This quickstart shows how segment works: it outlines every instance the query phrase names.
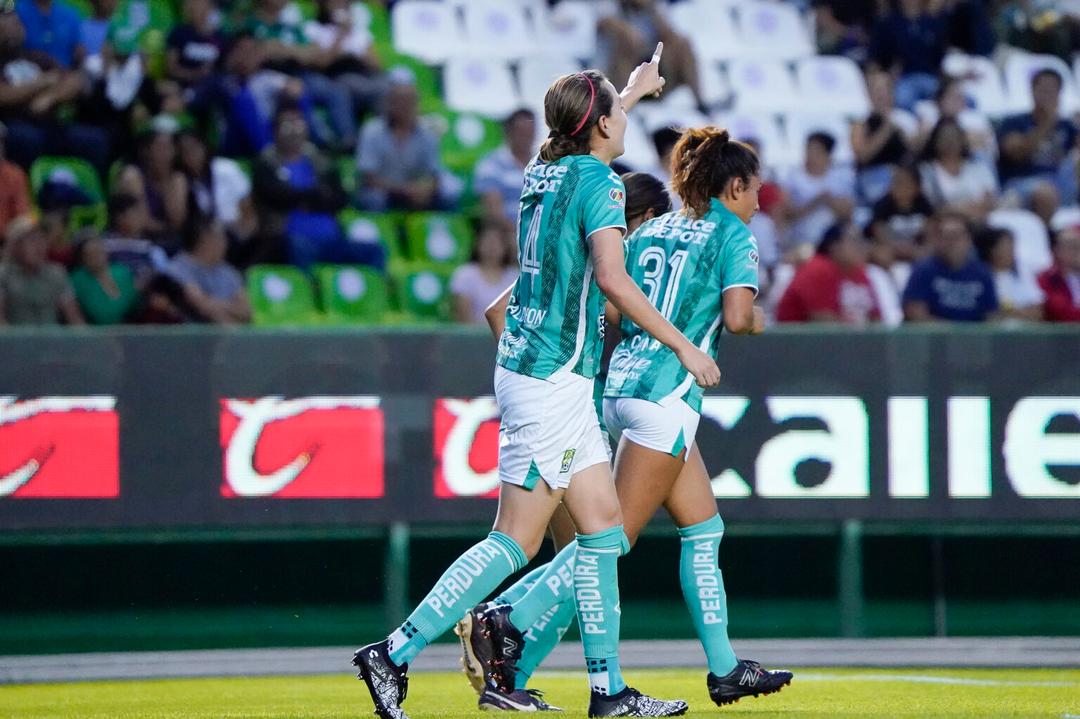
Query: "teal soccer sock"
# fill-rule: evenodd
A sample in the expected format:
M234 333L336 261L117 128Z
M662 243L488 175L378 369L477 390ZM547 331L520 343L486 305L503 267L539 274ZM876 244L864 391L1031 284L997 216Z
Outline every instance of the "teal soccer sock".
M525 641L521 656L516 666L515 689L525 689L531 676L561 640L576 616L576 608L571 596L547 611L524 633Z
M722 574L718 566L719 547L724 531L724 523L718 514L708 520L678 530L681 540L680 565L680 580L682 591L696 631L706 654L710 672L721 677L735 668L737 659L728 637L728 616L725 591Z
M538 621L545 613L559 604L572 598L573 592L573 567L578 543L572 542L565 547L545 566L545 570L528 591L518 600L512 604L513 608L509 618L512 624L520 631L524 633Z
M520 600L543 574L548 565L544 564L527 573L521 578L498 595L492 600L497 604L512 604Z
M510 574L523 568L528 560L522 548L510 537L494 530L482 541L470 548L451 565L403 624L389 636L389 653L391 661L398 665L410 662L428 644L446 631L463 616L465 612L487 596Z
M574 597L590 685L593 692L606 695L618 694L626 685L621 674L618 657L620 614L617 559L629 550L629 543L621 524L603 531L589 535L577 535L578 548L574 562Z

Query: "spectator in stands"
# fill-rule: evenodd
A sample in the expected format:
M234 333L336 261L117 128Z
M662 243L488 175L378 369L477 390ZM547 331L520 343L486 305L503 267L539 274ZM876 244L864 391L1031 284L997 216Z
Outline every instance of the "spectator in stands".
M1080 228L1070 227L1057 232L1053 237L1054 265L1039 275L1038 282L1045 295L1044 316L1047 321L1056 322L1080 322Z
M946 208L964 215L969 221L982 222L995 205L998 192L997 182L991 170L984 164L972 159L966 136L960 124L954 119L941 119L935 127L928 140L920 170L923 191L934 206L939 209Z
M0 238L4 235L8 223L15 218L30 212L31 204L28 178L24 170L16 164L7 159L6 148L7 127L0 121Z
M101 171L107 167L110 147L108 132L100 128L73 122L60 122L57 115L61 107L77 98L84 87L84 79L80 73L67 70L44 52L30 52L24 47L25 31L17 13L0 13L0 117L8 127L8 157L26 169L37 157L48 154L75 155L88 159Z
M25 30L25 48L32 52L41 52L47 54L63 68L74 69L83 50L80 42L82 21L77 11L69 5L59 0L16 0L15 5L17 14Z
M883 13L884 0L812 0L818 51L822 54L831 54L844 55L861 64L866 61L871 31L879 15Z
M917 102L934 96L938 86L938 75L947 47L947 24L938 0L898 0L896 8L879 19L875 25L870 46L870 59L875 65L896 77L896 100L899 107L912 112Z
M651 134L658 161L656 175L666 184L670 183L671 177L671 160L673 149L682 135L681 131L671 126L660 127ZM672 199L674 205L678 207L681 200L676 194Z
M91 14L81 20L80 31L80 42L84 56L84 65L89 58L98 57L99 61L106 42L111 21L117 10L119 4L118 0L92 0L91 5Z
M84 319L76 301L67 274L62 266L48 262L46 240L33 216L25 215L10 222L7 228L4 261L0 263L0 324L27 325L56 325L61 318L69 325L85 324Z
M517 259L513 241L513 226L502 220L486 221L478 232L470 261L458 267L451 276L449 287L452 297L452 316L456 322L468 324L481 324L485 322L484 313L488 306L500 296L516 279L519 273Z
M139 303L139 293L131 271L124 265L110 262L103 242L94 229L80 231L75 247L75 268L71 274L71 281L77 301L89 323L97 325L107 325L123 323L131 318Z
M323 72L338 83L348 89L353 100L354 112L359 115L367 114L379 106L387 90L387 81L373 45L373 38L367 26L361 24L355 8L360 8L362 13L368 12L363 4L358 3L350 4L350 0L319 0L317 18L304 24L304 32L309 42L329 53L331 57Z
M442 205L439 194L439 178L441 171L438 142L434 135L418 123L418 96L414 79L408 70L394 70L391 74L384 115L367 121L361 132L357 148L357 165L361 187L359 201L365 209L376 211L391 209L423 210L436 208Z
M940 120L953 120L959 123L963 130L973 159L993 168L997 161L997 145L993 127L988 117L983 113L968 108L962 79L946 77L942 79L934 103L920 103L917 108L919 119L919 137L915 145L925 153L927 149L929 138Z
M185 130L177 136L178 158L178 167L186 176L189 190L188 216L207 215L222 223L230 242L230 259L245 259L257 255L258 247L251 241L257 232L257 216L252 195L252 182L236 161L225 157L211 157L205 142L197 131Z
M889 192L874 205L868 233L873 240L890 246L897 260L910 261L923 256L922 243L925 224L934 211L931 205L920 189L918 173L912 165L906 164L897 167L893 174Z
M1031 84L1034 107L1032 112L1008 118L1002 124L999 132L1001 153L1000 170L1004 190L1017 192L1036 213L1048 220L1063 202L1072 206L1077 200L1077 142L1079 133L1074 122L1059 116L1061 92L1064 80L1055 70L1047 68L1034 74Z
M474 189L480 200L485 218L492 222L499 219L513 223L517 220L519 202L523 185L525 167L535 154L536 121L534 113L530 109L522 108L512 113L503 123L504 143L477 163L474 173Z
M1001 316L1017 320L1038 321L1043 318L1043 303L1045 298L1034 274L1019 266L1016 261L1014 249L1015 245L1013 235L1008 229L988 227L981 230L976 237L976 247L979 257L990 269L993 275Z
M819 242L814 256L798 268L793 278L780 299L776 312L778 322L840 322L859 325L880 320L880 313L874 291L866 274L867 247L859 229L850 222L841 222L828 228Z
M794 253L794 261L807 258L813 254L813 247L829 227L850 220L855 206L855 194L854 177L849 169L833 166L832 154L836 141L831 135L823 132L814 132L807 138L804 167L795 169L785 180L784 189L789 200L787 204L788 236L785 246L785 256Z
M161 247L148 240L148 214L144 200L133 195L122 193L111 195L108 205L109 228L103 236L103 242L110 263L123 265L131 272L138 286L146 284L155 273L163 270L167 263L167 255Z
M664 69L667 90L684 85L689 88L701 113L708 115L709 109L703 99L700 84L696 57L688 39L675 31L664 15L658 0L619 0L617 13L601 17L597 25L599 43L596 64L606 69L609 77L622 81L641 63L649 60L658 42L664 42Z
M233 156L252 156L258 154L273 142L272 121L275 104L280 99L286 102L298 99L303 93L302 83L270 73L270 83L257 81L267 75L259 70L266 54L261 45L251 36L242 34L233 37L225 55L224 73L192 88L188 104L189 110L198 117L207 118L213 111L220 111L225 122L218 150L223 154Z
M1080 43L1080 20L1077 16L1077 6L1074 0L1009 0L995 4L995 23L998 29L998 35L1003 43L1034 53L1056 55L1069 62Z
M888 189L892 174L892 168L908 159L912 151L908 137L894 121L894 92L893 81L890 75L881 71L872 71L867 76L867 84L871 107L871 113L864 121L853 123L851 140L858 170L857 178L860 196L868 203L874 203L883 196Z
M385 261L384 248L376 243L353 242L345 240L335 214L345 207L346 199L337 169L308 142L308 129L303 113L296 106L286 106L279 109L275 119L275 142L262 153L255 164L253 179L256 203L260 216L259 223L265 237L284 245L292 263L305 268L316 262L362 263L382 268Z
M910 263L898 261L896 247L891 241L871 237L868 247L867 262L865 266L866 275L874 292L883 325L892 328L902 324L904 317L900 296L910 271Z
M938 215L930 225L928 235L933 254L915 264L903 294L903 303L906 320L910 322L925 322L938 320L968 322L979 322L995 318L999 308L994 279L990 271L974 254L970 229L964 215L949 210Z
M192 219L186 239L186 249L178 254L170 261L166 273L183 286L185 300L200 320L217 324L245 324L251 321L251 307L241 274L225 261L227 242L223 226L211 217L199 216Z
M138 139L136 163L126 165L117 176L116 187L118 192L131 195L141 200L149 210L149 221L146 229L148 236L170 251L178 247L180 235L188 218L188 178L175 166L176 154L176 137L172 127L156 123L151 128L143 132Z
M214 8L212 0L185 0L183 4L184 22L175 26L169 34L166 45L166 72L169 77L186 88L206 85L215 81L215 73L224 55L227 41L223 33L215 28L212 15Z

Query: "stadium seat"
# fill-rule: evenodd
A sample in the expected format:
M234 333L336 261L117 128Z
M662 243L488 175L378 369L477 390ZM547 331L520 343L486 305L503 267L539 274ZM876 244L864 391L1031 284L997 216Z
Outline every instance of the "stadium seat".
M406 216L405 223L405 231L407 254L412 261L421 261L432 265L439 264L455 266L467 260L472 249L473 235L470 227L465 218L460 215L445 213L413 213Z
M502 119L521 106L522 102L517 90L509 67L504 61L476 57L472 58L454 58L444 65L444 86L446 102L449 108L459 111L479 113L488 117Z
M502 129L500 123L474 113L461 113L446 111L436 117L440 139L440 153L444 165L452 172L470 173L479 159L501 145L503 140Z
M388 72L398 68L403 68L412 73L420 100L420 113L438 112L446 109L440 84L439 74L437 69L417 58L391 50L384 55L383 63Z
M1007 97L1011 113L1024 113L1030 111L1033 106L1031 87L1031 78L1037 71L1048 68L1057 71L1063 80L1060 109L1061 115L1070 117L1080 110L1080 97L1072 71L1064 61L1053 55L1030 54L1019 52L1015 52L1009 55L1004 68L1005 82L1008 93Z
M742 42L739 57L778 60L795 60L812 56L815 52L809 29L798 9L791 4L753 0L745 0L734 6L737 29Z
M713 118L716 125L728 129L734 139L742 140L755 139L760 145L762 160L766 166L774 169L791 167L796 164L801 152L797 153L792 149L787 138L781 131L775 118L771 115L755 114L723 113Z
M744 45L738 34L733 11L737 3L726 0L687 0L670 5L668 17L674 28L689 39L698 61L702 63L737 58L743 55Z
M807 58L796 63L796 74L800 96L800 109L807 112L840 114L855 118L865 117L870 112L870 104L863 74L855 63L848 58L836 56L822 57Z
M641 119L632 114L628 118L624 141L625 152L619 159L620 163L635 171L655 172L659 162L654 144Z
M413 56L430 63L438 64L461 52L464 45L462 29L452 6L439 0L401 0L392 7L391 22L394 49L398 52Z
M347 209L338 214L338 220L344 236L348 241L362 243L379 243L386 249L386 256L391 259L403 257L401 242L402 213L369 213Z
M739 59L731 61L727 64L727 75L734 98L733 111L741 113L779 113L799 109L802 105L802 100L795 83L794 77L787 64L778 60Z
M700 126L708 123L708 118L692 107L688 108L681 102L669 102L672 98L668 97L660 102L641 103L635 108L632 116L638 121L646 133L650 134L663 127L674 127L679 128Z
M539 46L549 53L577 59L583 61L591 59L596 53L596 33L597 18L593 4L588 0L563 0L550 9L536 25Z
M518 64L518 75L521 97L527 103L541 103L548 88L554 80L563 75L577 72L582 69L580 64L570 56L564 55L544 55L527 56Z
M33 195L36 199L42 186L51 178L58 179L62 176L66 180L71 181L95 203L103 203L105 198L100 179L92 165L85 160L75 157L65 157L43 156L36 159L30 169L30 182Z
M851 164L854 160L854 154L851 145L851 122L841 114L794 112L786 115L784 119L789 143L800 165L803 161L806 139L811 133L820 131L825 132L832 136L836 142L832 157L835 164Z
M1066 228L1080 226L1080 206L1061 207L1054 215L1051 220L1051 228L1055 233Z
M1053 262L1047 231L1041 219L1030 211L1019 209L1000 209L991 212L987 219L987 224L992 227L1009 229L1014 237L1015 256L1018 265L1036 274L1049 267Z
M475 48L482 48L484 57L507 60L517 60L536 50L535 34L531 25L527 20L524 8L516 3L497 0L471 0L463 5L465 29L465 48L470 48L475 53Z
M321 306L328 320L340 322L377 323L385 318L388 308L388 289L385 277L378 271L366 266L320 264L313 267L319 292Z
M301 325L318 323L321 318L317 311L310 277L296 267L283 265L256 265L247 269L247 288L254 315L254 325L263 326Z
M946 56L942 66L943 73L950 76L963 78L965 94L973 101L978 109L992 119L997 119L1007 115L1010 111L1001 74L995 64L987 58L979 56L970 56L958 53L952 53Z
M706 105L711 109L731 101L733 92L728 76L724 71L721 64L715 61L699 62L698 67L702 98Z
M398 306L407 317L419 320L448 320L450 312L449 279L451 270L422 263L392 263L390 269Z

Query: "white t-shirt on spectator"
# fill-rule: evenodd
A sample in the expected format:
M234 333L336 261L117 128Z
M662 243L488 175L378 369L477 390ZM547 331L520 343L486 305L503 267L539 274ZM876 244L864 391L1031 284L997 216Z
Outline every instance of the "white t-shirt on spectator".
M933 205L938 206L981 200L988 194L996 195L998 191L997 181L990 169L982 163L967 160L958 175L952 175L936 162L923 163L920 171L924 193Z
M822 176L811 176L803 167L792 169L782 186L788 194L793 207L797 209L803 208L820 195L825 192L836 198L855 198L855 177L851 169L832 167ZM827 229L837 222L837 216L826 206L820 206L812 212L793 224L790 229L787 244L789 248L809 243L816 246Z
M242 200L250 195L252 190L251 181L236 162L230 159L222 157L216 157L211 162L211 171L216 219L227 225L238 220L240 213L239 206Z
M1000 306L1005 309L1021 309L1043 304L1045 296L1032 273L1021 270L1011 271L1003 270L994 273L995 286Z
M449 287L452 295L465 297L469 303L469 322L480 323L484 322L484 311L495 300L516 280L519 273L517 267L506 267L495 282L490 282L476 263L471 262L458 267L451 276Z
M865 272L874 292L881 317L882 324L888 327L897 327L903 322L903 312L900 299L900 290L891 273L881 267L868 263L865 267Z

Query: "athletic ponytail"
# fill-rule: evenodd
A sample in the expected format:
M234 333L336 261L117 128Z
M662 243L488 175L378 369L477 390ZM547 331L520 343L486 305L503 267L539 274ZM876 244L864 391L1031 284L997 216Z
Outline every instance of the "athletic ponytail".
M540 150L540 158L545 162L553 162L566 156L589 154L591 131L601 116L611 115L613 100L605 85L607 78L597 70L587 70L582 72L560 76L547 90L544 100L545 120L550 132Z
M706 213L711 199L720 196L732 180L739 179L748 184L753 176L759 174L760 164L757 155L751 147L743 142L732 140L728 131L713 126L685 130L673 149L670 169L672 177L671 186L686 207L691 209L698 217Z

